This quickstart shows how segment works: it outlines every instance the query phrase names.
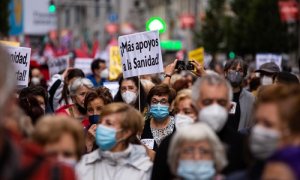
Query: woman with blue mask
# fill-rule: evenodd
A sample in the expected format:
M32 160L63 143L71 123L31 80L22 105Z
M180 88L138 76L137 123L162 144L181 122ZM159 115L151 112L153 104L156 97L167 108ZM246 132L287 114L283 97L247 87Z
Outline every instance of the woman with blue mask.
M147 99L148 105L149 105L148 114L146 117L145 126L143 132L141 136L141 142L145 144L149 149L156 151L158 147L164 138L173 133L175 129L175 122L174 117L170 113L170 105L175 97L177 93L166 84L161 84L153 87L149 92Z
M123 103L112 103L103 107L98 125L96 131L96 143L99 148L89 154L83 156L76 169L78 177L78 179L92 179L96 180L109 179L116 179L120 180L137 179L145 180L150 178L150 174L152 169L152 163L147 154L146 148L142 145L133 144L132 142L136 139L137 135L142 131L144 123L142 115L132 107Z
M171 141L170 147L168 151L168 163L173 174L175 179L202 180L207 180L220 179L219 174L224 167L226 166L227 162L224 148L220 141L216 135L207 124L201 123L197 123L193 125L188 125L179 129L174 135Z

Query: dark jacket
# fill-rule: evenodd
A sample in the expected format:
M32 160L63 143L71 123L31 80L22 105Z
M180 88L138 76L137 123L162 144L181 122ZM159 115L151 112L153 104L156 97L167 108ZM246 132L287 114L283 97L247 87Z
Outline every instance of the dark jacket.
M225 127L217 134L220 139L225 145L227 152L227 158L229 163L227 167L224 169L223 173L226 174L245 169L246 165L245 161L243 156L245 149L244 141L245 137L235 131L233 131L225 125ZM168 149L174 133L164 139L159 147L156 152L152 174L151 179L154 180L162 179L165 180L172 179L174 178L167 163Z

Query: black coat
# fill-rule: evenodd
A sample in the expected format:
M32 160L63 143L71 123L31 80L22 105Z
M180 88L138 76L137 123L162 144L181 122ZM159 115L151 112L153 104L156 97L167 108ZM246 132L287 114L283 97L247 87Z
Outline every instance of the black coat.
M226 155L229 163L227 167L225 168L223 172L224 174L228 174L237 171L242 170L246 168L246 164L243 156L245 149L244 141L244 136L237 132L233 131L225 125L225 127L217 134L220 139L225 145L227 151ZM172 139L173 135L174 134L171 134L163 140L156 152L151 178L153 180L166 180L173 179L174 177L171 172L167 162L167 160L169 145Z

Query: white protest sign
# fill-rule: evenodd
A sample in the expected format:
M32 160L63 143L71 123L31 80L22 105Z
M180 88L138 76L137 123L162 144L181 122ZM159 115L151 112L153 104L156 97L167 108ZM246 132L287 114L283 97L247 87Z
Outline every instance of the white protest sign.
M278 65L281 70L282 58L282 56L281 55L271 54L256 54L256 69L259 69L261 65L262 65L266 63L273 62L277 65Z
M7 50L7 51L9 54L11 62L14 64L16 77L17 81L17 86L23 87L27 87L28 86L29 72L30 60L31 52L31 48L20 47L6 46Z
M57 74L61 71L67 68L68 66L69 59L69 55L64 55L66 56L61 56L49 59L47 62L49 70L50 75L51 77L56 74Z
M23 29L25 34L38 35L45 35L50 32L49 31L58 29L57 28L57 14L55 13L50 13L48 9L49 7L49 0L23 0L21 4L21 9L23 5L23 12L22 17L24 20L24 29Z
M93 73L91 71L91 64L93 60L92 58L76 58L75 61L74 68L77 68L82 70L85 74L86 75Z
M158 31L151 31L149 32L145 32L128 35L118 37L118 41L122 63L123 77L126 78L134 76L149 74L159 73L163 72L163 65L160 44L159 35Z
M149 149L153 149L154 147L154 139L142 139L140 140L141 142L142 143L148 147Z
M117 93L119 89L119 83L117 81L114 81L110 82L103 82L103 86L107 87L110 91L113 97L115 97L115 96Z

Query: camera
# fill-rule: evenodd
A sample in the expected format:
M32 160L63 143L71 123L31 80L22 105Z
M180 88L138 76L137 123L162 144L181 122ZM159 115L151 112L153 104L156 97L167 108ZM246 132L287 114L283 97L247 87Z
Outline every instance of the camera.
M190 71L194 70L195 67L194 66L191 62L192 61L188 61L186 64L184 60L178 60L176 64L175 69L179 71L179 72L183 70L190 70Z

